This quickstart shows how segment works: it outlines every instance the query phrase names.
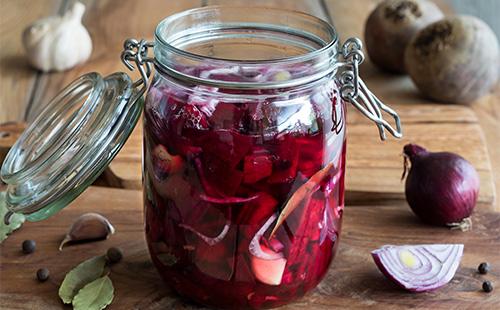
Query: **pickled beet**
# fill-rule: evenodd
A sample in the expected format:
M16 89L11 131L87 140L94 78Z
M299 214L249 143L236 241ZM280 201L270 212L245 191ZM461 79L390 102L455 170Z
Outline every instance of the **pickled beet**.
M271 156L267 154L253 154L245 157L244 162L244 183L255 183L260 180L267 177L272 174L272 163Z
M343 187L345 151L344 130L333 131L324 124L331 124L332 115L321 115L315 111L335 111L343 109L343 103L323 95L311 99L316 91L326 95L333 92L317 89L305 94L282 94L276 90L261 90L257 94L268 94L271 99L250 101L253 90L229 90L200 86L193 87L190 92L179 88L166 79L157 78L149 91L145 109L145 215L147 240L153 262L166 282L181 295L203 304L223 308L262 308L282 305L303 295L316 286L326 273L337 247L343 206ZM178 68L200 77L230 81L242 81L284 79L305 74L307 68L291 68L278 70L262 69L255 71L237 67L217 68L207 66L203 68ZM329 163L333 164L332 174L313 186L307 200L303 198L271 237L276 219L296 191ZM245 95L241 102L224 98L228 93ZM300 103L284 104L294 98L300 98ZM337 121L346 122L343 115L337 115Z

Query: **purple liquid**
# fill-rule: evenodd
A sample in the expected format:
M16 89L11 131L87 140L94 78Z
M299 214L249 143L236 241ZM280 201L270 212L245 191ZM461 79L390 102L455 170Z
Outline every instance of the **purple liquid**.
M243 102L221 99L220 94L236 92L218 89L195 87L194 91L207 91L217 95L187 94L170 81L160 77L154 81L146 102L144 126L145 204L146 237L153 262L166 282L181 295L202 304L222 308L268 308L285 304L303 295L317 285L326 273L337 248L344 202L345 141L344 136L345 108L332 84L322 85L301 93ZM276 217L301 186L329 163L333 164L332 168L297 205L271 239L270 234L276 223ZM231 80L254 78L235 69L234 72L216 72L218 79L226 78ZM246 91L250 99L256 91ZM268 78L264 73L257 78Z

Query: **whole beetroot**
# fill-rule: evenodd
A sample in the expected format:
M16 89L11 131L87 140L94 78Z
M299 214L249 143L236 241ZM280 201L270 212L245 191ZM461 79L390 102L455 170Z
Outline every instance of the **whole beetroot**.
M405 55L406 68L414 83L423 94L432 99L439 101L453 103L470 103L487 93L496 83L498 79L498 70L500 58L499 53L499 44L495 35L489 26L479 19L471 16L453 16L429 25L417 34L408 45Z
M376 8L370 15L365 25L365 42L368 53L372 62L382 69L392 72L401 73L405 72L404 61L404 57L405 49L414 34L426 26L443 18L443 14L435 4L427 0L386 0L379 4Z

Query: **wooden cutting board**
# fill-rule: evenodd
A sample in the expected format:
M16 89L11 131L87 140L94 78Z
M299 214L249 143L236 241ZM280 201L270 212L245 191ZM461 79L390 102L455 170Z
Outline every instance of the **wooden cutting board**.
M399 98L408 104L394 104L404 123L404 138L400 140L390 138L384 142L379 141L376 127L368 121L356 110L350 109L348 117L348 153L346 180L346 197L349 204L360 204L382 200L404 198L404 184L401 180L403 166L402 147L409 142L417 143L435 151L450 151L460 154L471 162L479 172L481 184L479 203L493 204L495 193L491 168L483 134L476 117L472 110L462 106L442 105L425 103L423 99L408 95L408 98L403 98L405 81L391 81L391 77L384 77L384 87L378 87L375 79L373 85L380 90L380 96L390 98L386 101L395 101ZM142 123L138 125L126 144L111 164L106 176L108 185L130 189L141 189L142 133ZM8 123L0 125L0 161L25 126L21 124ZM390 83L399 84L391 87Z
M339 251L326 277L311 294L282 309L331 309L335 307L350 308L397 309L401 307L447 309L455 308L492 309L500 303L500 238L500 214L478 209L473 218L475 228L467 233L422 225L405 206L366 206L346 207ZM142 216L142 193L138 191L91 187L79 198L56 216L42 222L27 223L0 245L0 309L65 309L58 297L58 287L64 276L70 269L85 259L102 254L111 246L117 246L124 250L124 258L122 262L112 267L110 276L115 288L115 298L109 309L200 309L188 302L178 299L161 281L149 258L144 238ZM417 294L408 293L398 288L378 271L370 256L370 251L385 244L406 244L411 243L461 243L465 245L463 258L454 279L446 286L434 292ZM105 241L69 246L59 253L58 246L71 222L82 213L99 211L113 223L117 232ZM19 250L24 239L34 239L37 243L37 249L33 254L25 255ZM43 267L49 268L51 276L48 282L38 283L35 277L36 270ZM480 290L483 280L491 280L498 287L488 295ZM492 271L487 275L479 275L475 269L483 261L490 262Z
M385 77L366 78L377 94L396 109L400 115L404 126L404 139L398 140L391 137L382 143L378 136L377 128L352 107L348 114L348 142L346 178L346 197L349 203L365 203L369 201L388 199L404 199L404 184L401 180L403 169L402 149L405 144L410 142L419 144L433 151L448 151L460 154L474 165L479 172L481 185L479 202L492 204L495 196L492 173L483 133L472 110L462 106L442 105L430 103L418 97L412 92L405 92L405 87L410 88L405 78ZM121 181L126 188L141 189L142 124L139 124L126 144L110 166L111 170ZM376 81L383 78L384 82Z

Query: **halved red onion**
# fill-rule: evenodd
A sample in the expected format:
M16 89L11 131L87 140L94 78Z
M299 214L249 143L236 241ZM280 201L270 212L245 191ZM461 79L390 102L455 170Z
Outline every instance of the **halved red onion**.
M231 204L246 203L254 200L258 198L258 194L250 197L231 197L219 198L208 196L204 194L200 195L201 200L212 203L217 204Z
M179 227L181 227L194 233L209 245L212 246L222 241L227 234L229 230L231 222L228 219L225 224L220 234L215 237L209 237L199 232L191 226L189 225L183 224L179 224Z
M266 231L276 219L278 215L273 214L264 224L257 232L250 242L249 247L249 251L252 255L265 260L275 260L284 257L282 252L264 251L261 246L260 241L263 235Z
M427 244L425 245L406 245L400 246L386 245L376 250L372 251L372 256L377 266L383 274L403 288L413 292L423 292L433 290L443 286L449 282L453 277L459 265L463 252L464 244Z

